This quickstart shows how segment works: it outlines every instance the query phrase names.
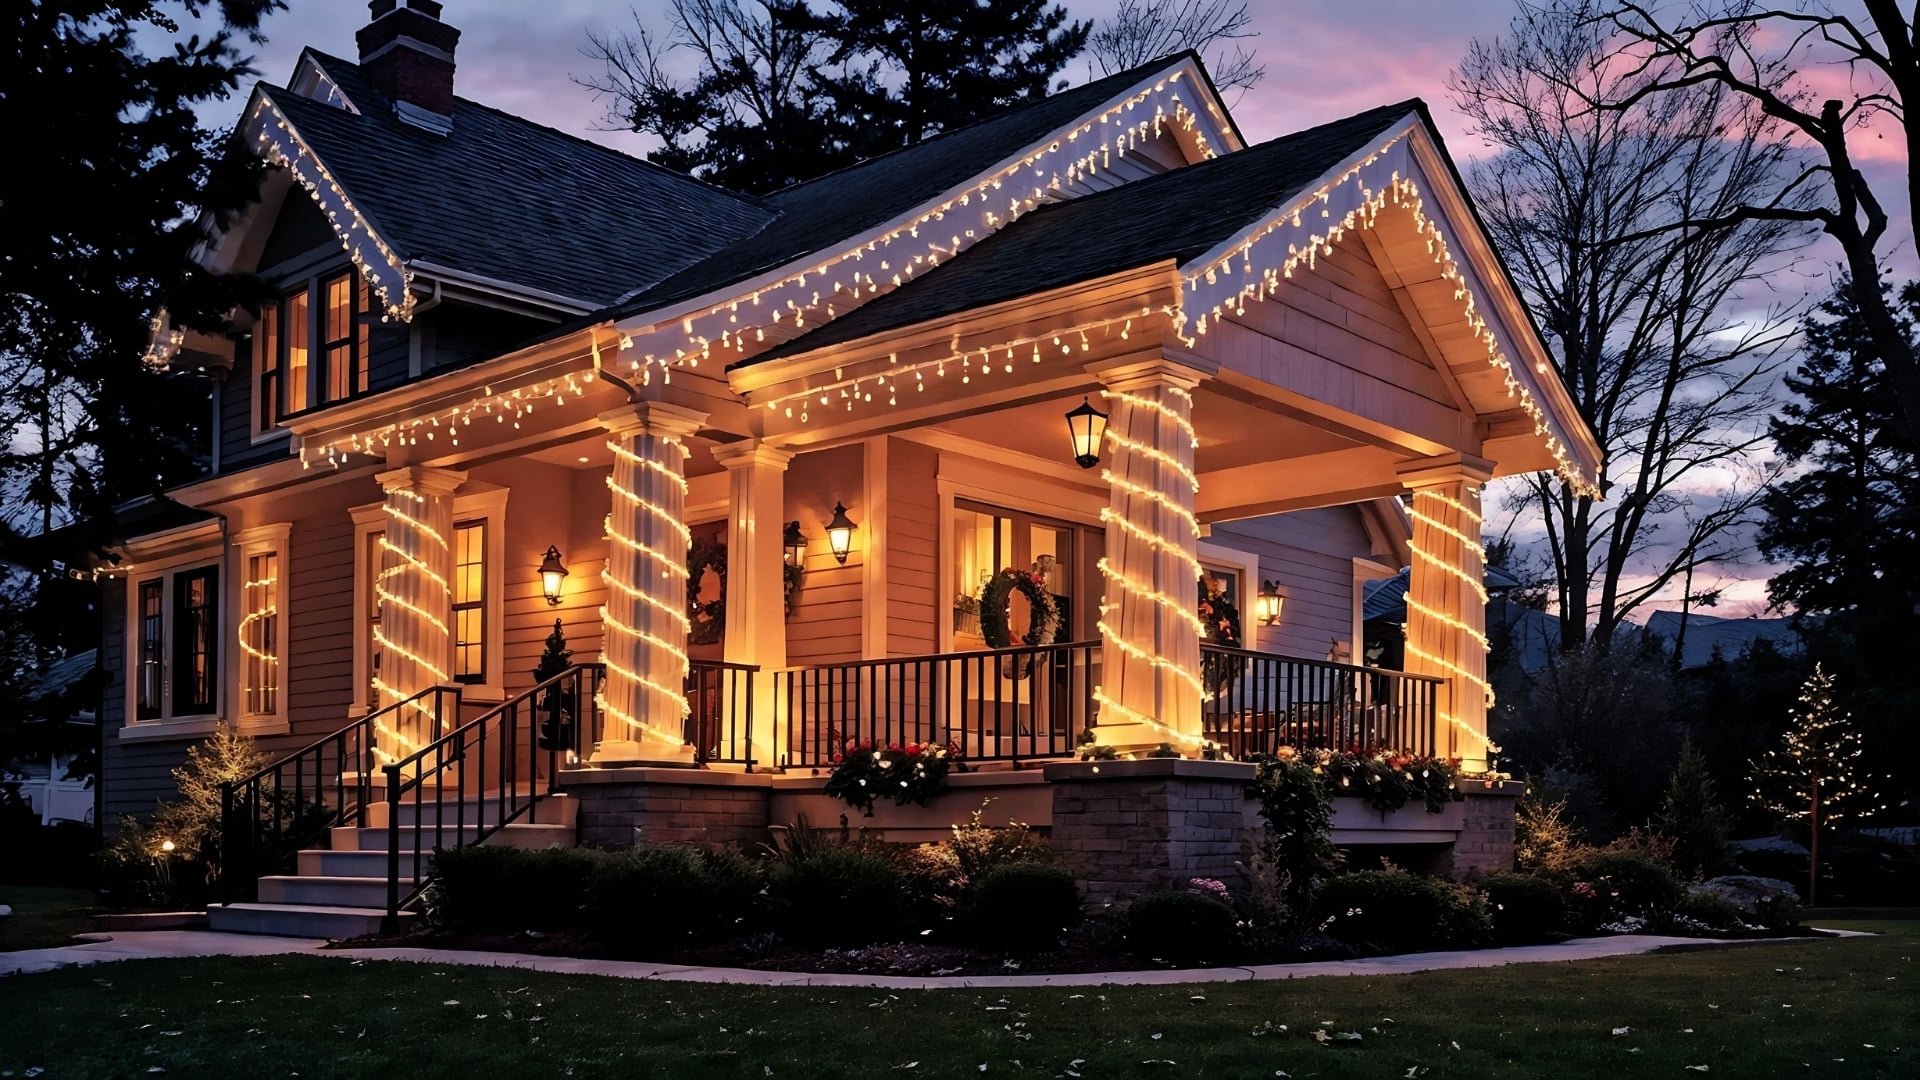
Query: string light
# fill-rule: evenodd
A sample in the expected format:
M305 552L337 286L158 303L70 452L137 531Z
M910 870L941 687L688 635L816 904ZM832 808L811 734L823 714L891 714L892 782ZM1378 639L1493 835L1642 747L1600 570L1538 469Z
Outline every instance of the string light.
M259 705L264 706L277 692L277 643L269 641L266 621L277 616L277 577L269 577L241 582L241 591L248 610L239 621L237 628L238 646L249 662L245 669L248 676L244 690L251 695L260 695ZM268 712L269 708L256 707L253 701L246 706L250 712ZM277 559L277 556L256 556L255 559Z
M1199 489L1199 480L1192 467L1188 464L1158 449L1118 434L1111 423L1106 430L1107 440L1117 447L1170 467L1188 481L1193 491L1197 493Z
M640 628L625 611L615 611L617 605L637 604L665 615L683 636L691 625L684 608L684 583L689 575L683 558L660 550L621 530L619 513L609 513L604 522L609 544L644 557L663 568L658 574L644 574L645 582L628 580L629 560L609 558L601 575L609 590L609 603L600 609L606 638L601 655L609 677L596 699L605 714L644 742L649 735L675 748L685 743L684 736L656 725L634 711L634 696L653 695L671 704L660 710L641 710L650 715L691 715L684 687L668 686L622 662L622 658L654 648L667 655L668 664L645 663L650 672L666 665L683 680L691 667L684 644ZM622 484L620 474L652 473L670 482L675 492L683 493L687 485L678 465L691 451L676 437L645 434L661 453L672 456L673 465L635 451L615 439L607 442L615 457L615 471L605 481L614 496L652 521L652 532L679 537L683 549L692 536L678 508L656 504ZM631 653L616 646L620 639L638 644Z
M1187 416L1159 401L1121 391L1103 390L1102 394L1105 399L1125 401L1137 408L1155 411L1173 421L1188 438L1192 447L1198 448L1199 442L1196 429ZM1189 411L1192 407L1192 397L1186 390L1176 387L1167 387L1170 393L1184 400Z
M1226 252L1183 268L1183 297L1180 327L1184 340L1193 343L1227 314L1244 315L1247 302L1272 299L1298 266L1313 269L1318 257L1332 254L1337 243L1350 231L1375 227L1382 212L1392 206L1409 214L1434 263L1440 268L1440 279L1451 286L1471 335L1483 350L1486 362L1502 374L1509 398L1517 400L1556 463L1555 471L1578 495L1600 497L1596 483L1576 466L1550 415L1518 377L1493 328L1479 312L1477 301L1438 221L1427 215L1419 185L1401 173L1412 169L1408 140L1416 127L1409 127L1314 191L1244 233ZM1335 220L1331 202L1350 184L1355 186L1353 205ZM1308 227L1303 216L1317 205L1323 232ZM1282 256L1278 255L1278 234L1285 229L1291 237ZM1196 311L1192 337L1184 334L1187 319Z
M392 764L426 745L386 717L407 710L431 721L434 710L415 697L421 690L450 681L450 674L443 665L411 647L429 639L429 628L441 642L451 641L451 629L437 610L451 610L452 588L445 575L434 568L451 562L451 545L445 533L397 505L406 501L422 507L434 505L426 494L393 486L381 508L390 521L378 542L379 549L396 560L373 577L375 593L382 610L400 614L393 622L416 631L415 641L403 646L387 633L391 620L384 618L373 627L372 638L383 658L394 658L410 666L414 676L405 682L419 685L397 686L377 676L371 680L377 696L390 707L375 717L375 755L384 764ZM444 606L427 607L416 599L431 597L444 599ZM439 554L437 559L421 557L422 550ZM396 537L408 542L394 543Z
M536 403L550 401L557 407L584 400L587 388L597 380L596 371L570 372L522 387L496 392L491 385L484 386L480 394L463 403L355 432L333 435L322 445L312 447L302 438L299 456L304 470L323 462L339 469L353 455L383 456L392 446L418 446L423 439L431 443L444 434L450 447L460 447L461 432L489 419L500 425L511 424L519 430L521 420L531 414Z
M1164 493L1132 482L1108 470L1102 469L1102 479L1112 488L1117 488L1131 495L1152 501L1175 514L1188 524L1194 537L1198 538L1202 532L1195 513L1189 508L1182 505Z

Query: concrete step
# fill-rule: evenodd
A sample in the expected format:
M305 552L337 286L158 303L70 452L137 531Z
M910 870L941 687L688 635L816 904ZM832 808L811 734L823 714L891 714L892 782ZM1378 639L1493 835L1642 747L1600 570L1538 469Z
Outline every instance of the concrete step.
M365 850L343 851L314 849L299 852L297 858L297 874L303 877L339 877L384 878L388 870L388 854L383 850ZM430 864L432 852L421 853L416 863L413 853L405 852L399 869L404 877L420 877L422 870Z
M497 794L462 801L450 792L437 802L429 791L419 801L405 796L396 810L384 801L371 802L366 808L365 823L367 827L383 828L396 817L404 829L417 822L423 825L489 825L497 823L502 815L502 805ZM529 809L514 819L515 823L573 826L577 821L578 801L562 794L541 798Z
M385 910L354 907L260 903L237 903L229 905L212 905L207 909L210 929L222 932L312 938L345 939L379 933ZM417 916L404 911L400 917L402 931Z
M387 881L385 877L346 877L268 876L258 880L258 900L264 904L378 909L384 911L387 901ZM412 891L413 878L404 878L401 882L403 894Z
M529 849L576 846L577 830L571 825L525 824L513 823L487 837L486 844ZM336 827L331 830L331 851L385 852L388 842L387 828ZM449 826L437 830L424 826L419 833L422 848L469 846L477 841L480 829L472 826L462 829ZM401 844L412 846L412 829L404 829Z

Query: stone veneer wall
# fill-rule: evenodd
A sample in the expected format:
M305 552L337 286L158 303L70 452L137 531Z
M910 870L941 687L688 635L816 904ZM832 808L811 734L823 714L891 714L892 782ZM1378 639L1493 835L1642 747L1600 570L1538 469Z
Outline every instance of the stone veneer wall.
M585 846L621 849L633 847L636 838L648 842L685 842L733 846L750 846L767 840L770 790L763 779L740 774L678 769L626 769L597 775L588 770L562 781L569 796L578 799L579 843Z
M1464 795L1464 820L1456 841L1452 846L1452 877L1462 878L1474 873L1488 873L1513 869L1515 857L1515 806L1522 787L1519 783L1487 783L1475 781L1460 781L1460 787Z
M1091 910L1122 905L1141 893L1167 889L1190 878L1215 878L1233 885L1240 875L1235 864L1246 855L1249 834L1245 824L1245 786L1255 773L1252 765L1228 762L1151 759L1048 765L1044 773L1052 789L1052 845L1083 887Z

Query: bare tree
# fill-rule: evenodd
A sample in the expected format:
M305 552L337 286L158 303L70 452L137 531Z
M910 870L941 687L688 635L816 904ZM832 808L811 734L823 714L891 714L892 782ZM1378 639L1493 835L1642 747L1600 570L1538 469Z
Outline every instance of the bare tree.
M1096 26L1086 46L1102 76L1125 70L1185 48L1203 53L1216 46L1220 48L1209 61L1209 72L1220 89L1250 89L1266 77L1265 65L1238 43L1256 37L1246 0L1123 0L1114 16Z
M1905 113L1905 99L1920 90L1920 41L1914 32L1920 9L1909 12L1894 0L1860 0L1859 15L1839 14L1820 0L1771 9L1749 0L1703 0L1680 9L1670 21L1650 6L1622 1L1596 17L1627 37L1635 67L1628 84L1591 100L1602 109L1627 110L1654 96L1691 94L1706 85L1737 95L1790 129L1816 156L1808 164L1738 203L1694 216L1684 224L1691 230L1732 229L1755 220L1812 222L1840 245L1849 277L1859 284L1860 316L1886 364L1910 430L1920 434L1920 357L1886 300L1880 254L1890 226L1886 205L1857 165L1853 140L1879 137L1868 129L1878 120L1898 126L1908 164L1920 149L1920 133ZM1811 69L1846 73L1850 98L1819 98L1806 76ZM1909 219L1899 239L1914 241L1913 227L1920 214L1920 191L1908 180ZM1811 205L1804 195L1815 190L1822 196Z
M1552 563L1562 647L1608 646L1628 613L1703 567L1738 556L1767 474L1762 455L1773 383L1794 329L1797 303L1769 303L1766 278L1791 261L1812 230L1796 220L1751 220L1727 228L1688 228L1677 223L1720 216L1774 190L1795 165L1778 123L1752 102L1722 87L1706 85L1639 99L1637 108L1595 111L1588 100L1627 97L1656 74L1618 56L1616 34L1590 17L1603 0L1524 2L1508 37L1476 43L1449 82L1457 103L1496 152L1469 170L1468 185L1542 330L1568 388L1607 453L1600 480L1604 502L1581 496L1549 474L1530 476L1508 501L1516 513L1539 513Z
M632 31L590 34L586 55L603 66L603 73L575 80L608 102L607 125L610 130L632 130L658 138L663 144L649 159L719 185L756 193L773 190L852 162L853 154L809 92L815 72L830 50L822 21L800 0L671 0L665 30L650 29L636 10ZM685 57L695 68L690 79L675 72L675 53Z

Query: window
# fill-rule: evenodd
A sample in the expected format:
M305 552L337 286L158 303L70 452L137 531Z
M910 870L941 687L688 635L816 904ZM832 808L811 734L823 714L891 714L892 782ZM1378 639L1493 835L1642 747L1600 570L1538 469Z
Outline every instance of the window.
M1074 640L1077 632L1072 603L1074 588L1074 542L1076 530L1070 525L1008 510L959 501L954 511L954 547L956 595L953 600L955 649L978 649L988 647L980 632L978 602L985 582L995 573L1004 568L1031 569L1043 559L1051 559L1045 584L1060 611L1061 623L1054 639L1059 643ZM1016 591L1011 601L1010 627L1014 634L1023 634L1030 622L1027 600Z
M254 334L258 433L270 432L281 420L314 407L350 399L369 390L370 320L370 293L364 277L349 271L304 284L264 308Z
M483 521L457 523L454 535L453 615L454 619L454 678L464 683L486 683L486 527Z
M244 658L241 689L243 716L270 716L278 713L279 662L281 649L279 634L280 553L269 550L245 555L242 590L242 615L239 626L239 642Z
M371 569L362 575L362 602L367 613L361 645L367 658L365 677L362 681L366 707L371 710L381 707L377 687L381 672L381 654L379 642L383 605L380 599L377 581L383 562L382 546L384 530L370 532L362 542L365 565Z
M134 674L133 707L136 721L157 721L212 716L218 711L220 699L220 568L217 564L175 569L135 583L129 629L137 638L137 668Z
M139 650L138 685L136 717L141 720L156 720L162 715L164 678L164 580L156 579L139 584L137 609Z

